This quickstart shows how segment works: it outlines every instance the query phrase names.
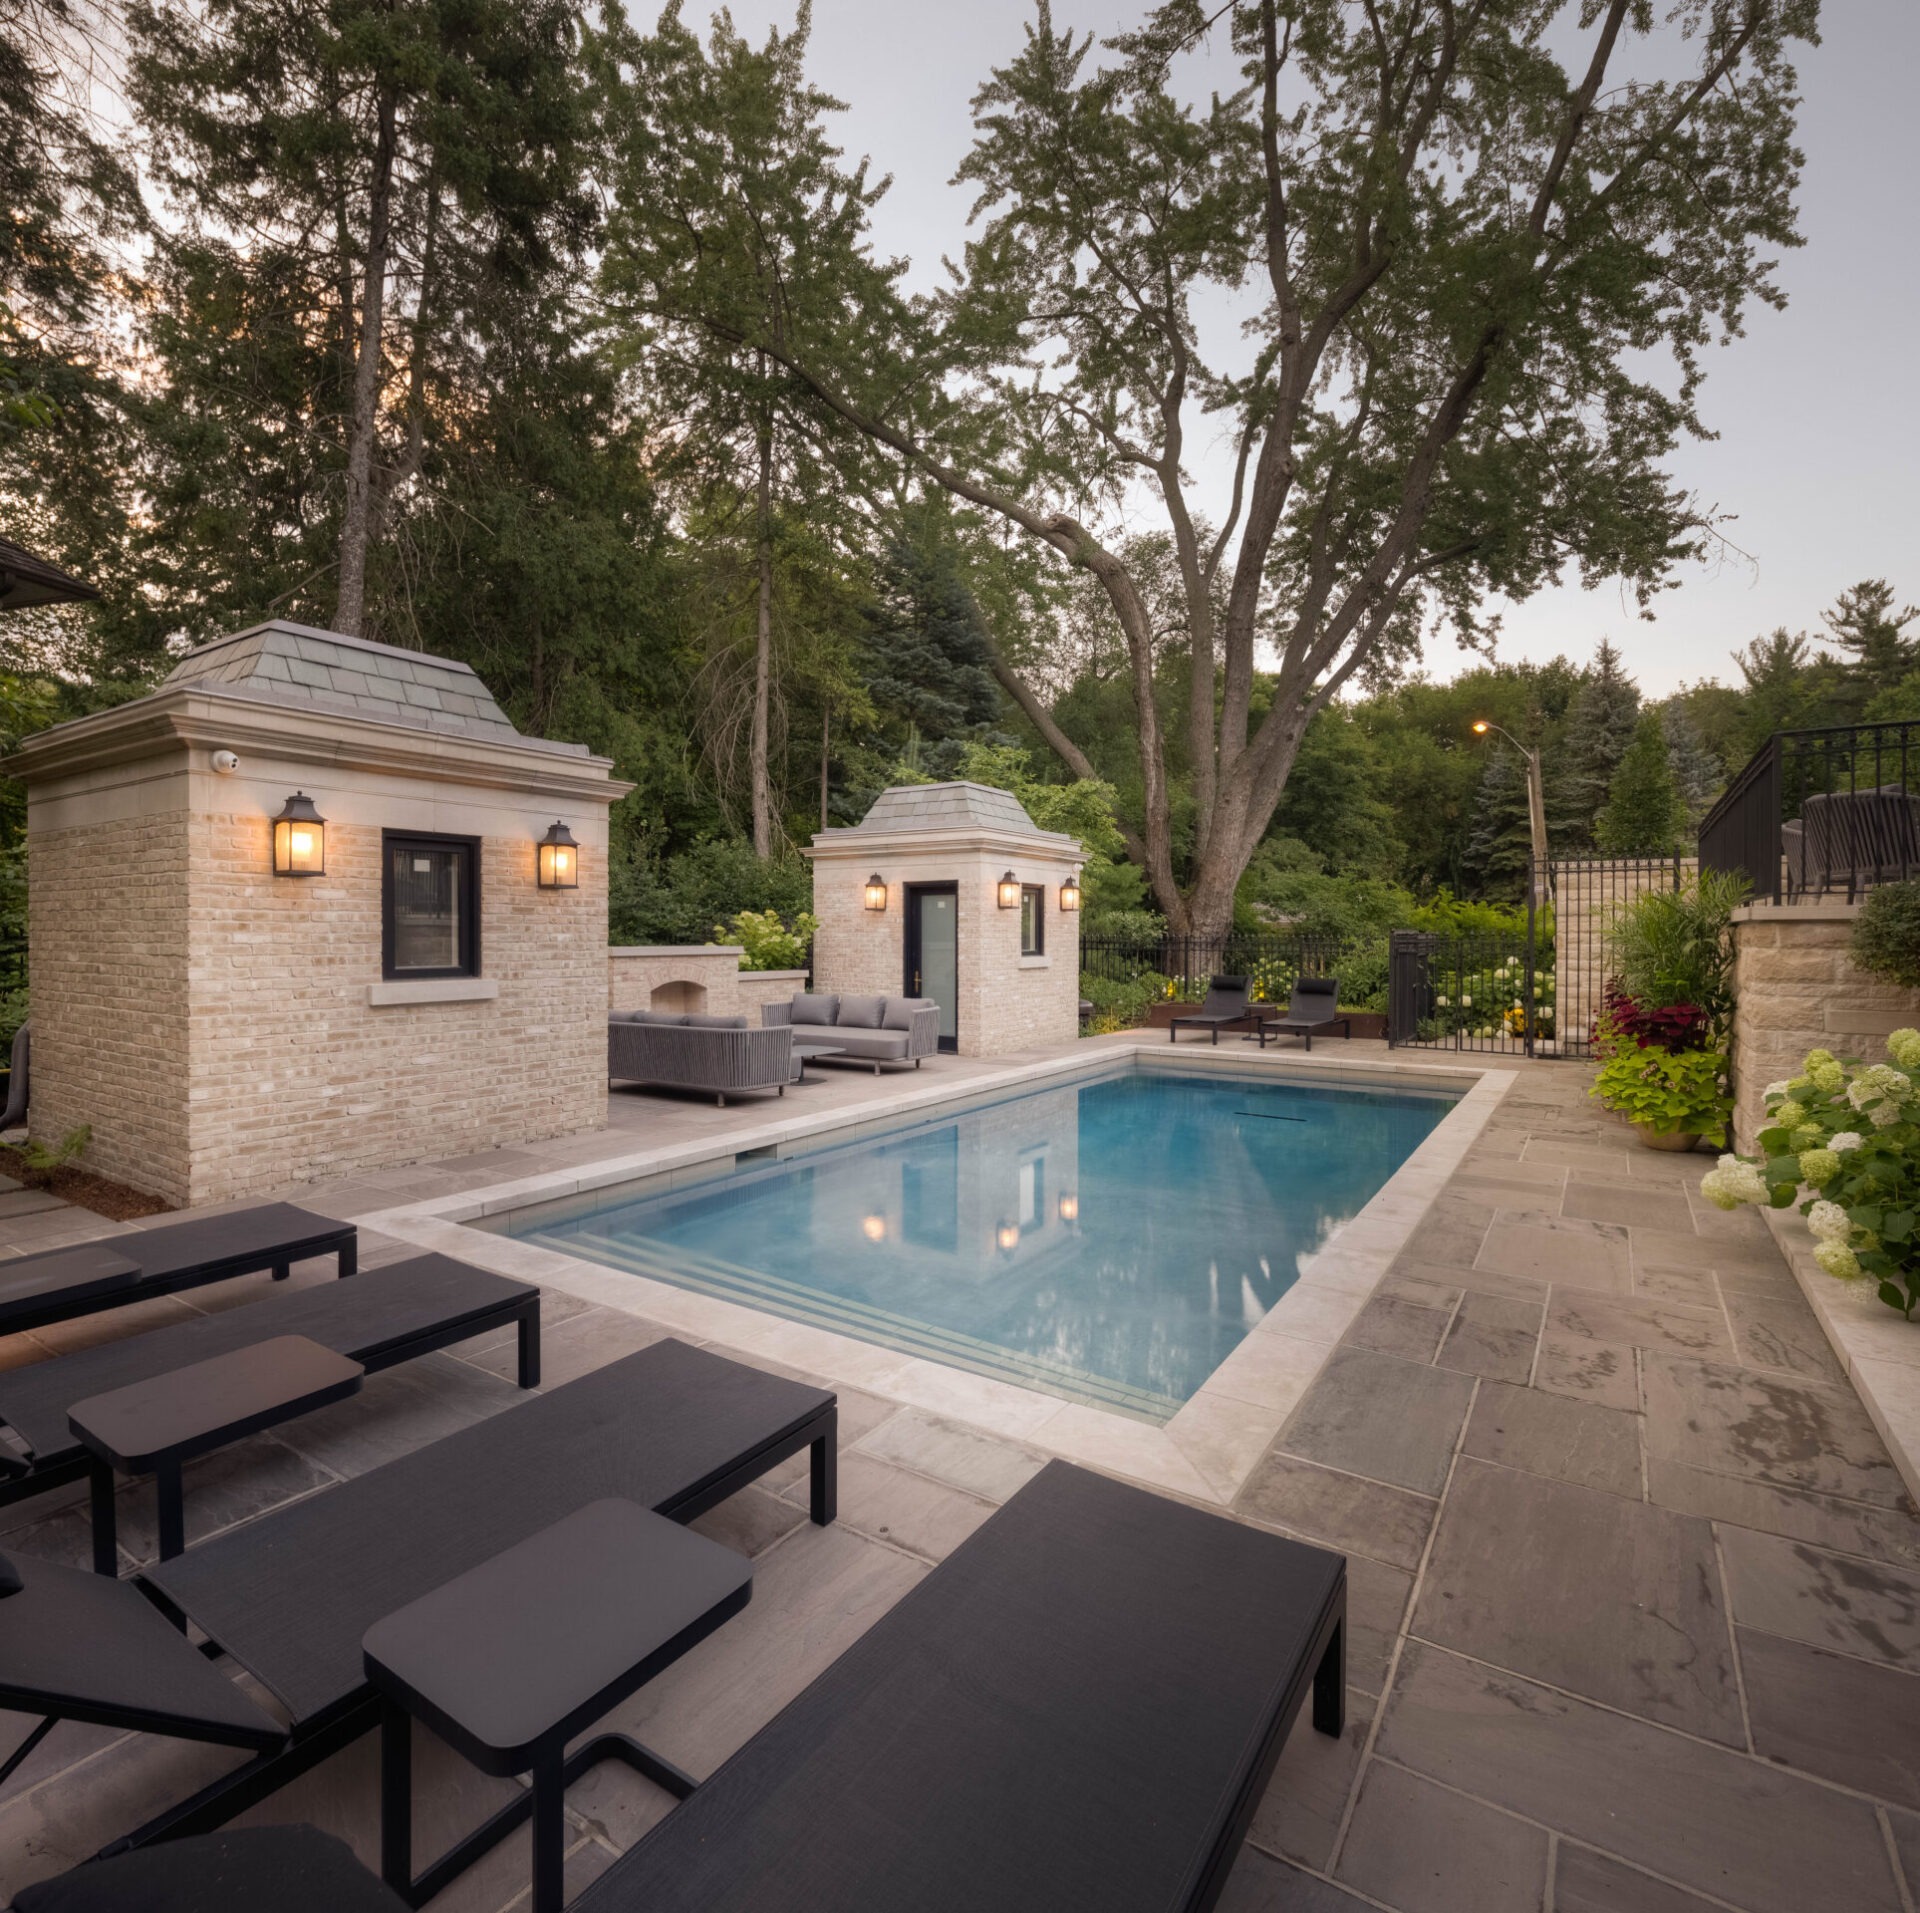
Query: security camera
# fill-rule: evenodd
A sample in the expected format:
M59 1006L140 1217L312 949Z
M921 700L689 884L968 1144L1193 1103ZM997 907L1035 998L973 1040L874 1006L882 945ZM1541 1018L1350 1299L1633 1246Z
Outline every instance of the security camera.
M214 752L211 760L214 771L221 774L231 774L238 769L240 760L235 752L223 748Z

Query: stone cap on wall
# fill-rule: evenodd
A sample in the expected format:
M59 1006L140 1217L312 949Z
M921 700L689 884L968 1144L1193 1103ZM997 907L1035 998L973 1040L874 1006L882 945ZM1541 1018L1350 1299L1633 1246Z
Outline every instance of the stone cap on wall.
M890 787L880 793L859 825L827 828L816 833L804 856L856 856L914 845L964 847L1025 849L1080 860L1085 854L1079 841L1070 834L1041 830L1010 791L958 779L951 782Z
M167 689L181 686L284 705L340 712L378 721L585 757L586 746L524 736L518 732L477 674L463 662L281 620L270 620L189 651L164 681Z

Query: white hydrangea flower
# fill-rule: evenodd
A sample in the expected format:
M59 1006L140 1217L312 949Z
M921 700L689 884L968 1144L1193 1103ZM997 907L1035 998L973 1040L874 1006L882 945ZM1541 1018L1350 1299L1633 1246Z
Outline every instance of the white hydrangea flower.
M1719 1208L1732 1209L1744 1203L1759 1204L1767 1200L1769 1191L1758 1167L1732 1154L1722 1154L1716 1168L1706 1173L1700 1184L1702 1194Z
M1827 1147L1839 1155L1862 1147L1863 1137L1859 1132L1843 1131L1829 1139Z
M1838 1280L1850 1281L1859 1279L1864 1273L1854 1251L1843 1242L1830 1240L1819 1242L1814 1251L1815 1260L1824 1271Z
M1463 994L1461 998L1461 1003L1463 1007L1472 1007L1473 1003L1473 996Z
M1920 1069L1920 1029L1902 1028L1891 1033L1887 1040L1888 1051L1894 1062L1905 1068Z
M1784 1096L1789 1093L1790 1085L1787 1079L1779 1079L1766 1085L1763 1095L1768 1099L1780 1096Z
M1807 1216L1809 1230L1819 1241L1846 1243L1852 1232L1852 1224L1845 1210L1838 1203L1822 1200L1814 1202Z
M1903 1103L1913 1095L1913 1085L1902 1072L1886 1064L1874 1064L1863 1072L1865 1080L1872 1084L1882 1095L1897 1103Z
M1884 1129L1898 1124L1902 1119L1901 1107L1889 1099L1882 1098L1866 1112L1870 1122L1875 1128Z
M1438 1007L1449 1007L1449 998L1445 995L1437 995L1435 1000Z

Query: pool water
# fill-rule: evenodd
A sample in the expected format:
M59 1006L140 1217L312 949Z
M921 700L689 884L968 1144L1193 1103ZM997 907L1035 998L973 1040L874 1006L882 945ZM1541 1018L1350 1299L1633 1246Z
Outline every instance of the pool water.
M589 1259L1065 1397L1160 1422L1187 1400L1297 1278L1299 1262L1363 1207L1453 1105L1451 1096L1333 1088L1138 1071L1043 1090L779 1161L748 1163L697 1187L545 1220L536 1211L513 1218L510 1231Z

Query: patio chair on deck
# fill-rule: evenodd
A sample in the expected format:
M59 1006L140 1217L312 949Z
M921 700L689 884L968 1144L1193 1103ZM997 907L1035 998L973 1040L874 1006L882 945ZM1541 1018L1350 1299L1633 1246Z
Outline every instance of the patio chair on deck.
M1298 978L1294 984L1287 1016L1262 1020L1258 1030L1260 1047L1264 1049L1268 1032L1290 1032L1302 1035L1306 1050L1311 1051L1313 1033L1340 1027L1344 1037L1350 1038L1350 1019L1337 1014L1338 980L1324 975Z
M1249 979L1245 976L1214 975L1210 980L1207 995L1199 1010L1174 1017L1169 1024L1170 1041L1175 1041L1180 1029L1189 1027L1210 1029L1216 1046L1221 1028L1244 1024L1249 1018Z
M824 1526L836 1516L836 1396L668 1338L299 1502L286 1505L146 1569L139 1580L159 1607L192 1623L278 1700L289 1719L282 1741L128 1837L125 1846L210 1831L362 1736L379 1718L379 1701L365 1669L362 1640L371 1625L593 1501L616 1497L685 1523L795 1455L810 1449L811 1519ZM61 1703L56 1683L0 1683L0 1706L85 1721L103 1716ZM525 1795L487 1823L492 1840L526 1814ZM90 1662L94 1686L113 1679L113 1655L103 1651ZM0 1675L8 1665L8 1630L0 1624ZM155 1717L151 1731L181 1731Z
M239 1307L0 1372L0 1420L23 1453L0 1450L0 1507L88 1476L90 1453L69 1424L69 1412L77 1403L280 1337L301 1335L374 1373L500 1328L518 1329L518 1384L532 1390L540 1383L540 1290L432 1252L411 1258L354 1280L272 1292ZM116 1573L110 1495L95 1507L95 1566L101 1573Z
M0 1336L250 1273L270 1270L276 1280L286 1278L294 1262L328 1254L337 1255L339 1276L352 1276L358 1264L356 1227L285 1203L266 1203L243 1209L180 1219L79 1245L0 1261Z

